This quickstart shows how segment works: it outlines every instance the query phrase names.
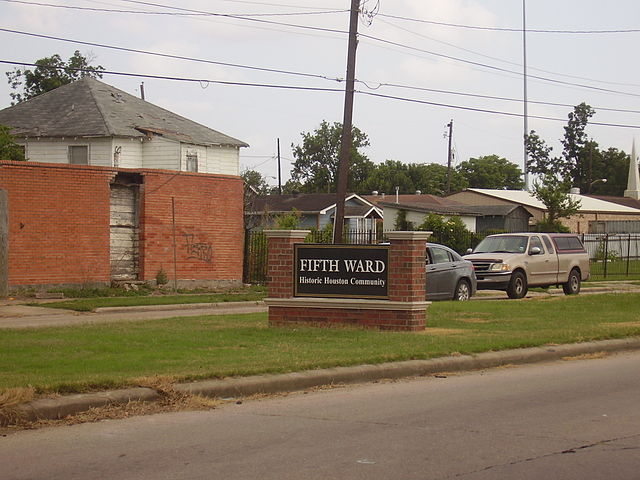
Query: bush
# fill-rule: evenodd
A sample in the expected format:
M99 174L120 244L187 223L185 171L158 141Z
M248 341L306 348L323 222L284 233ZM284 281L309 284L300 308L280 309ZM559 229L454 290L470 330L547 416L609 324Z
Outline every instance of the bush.
M427 231L433 231L430 241L445 245L463 255L471 245L472 233L466 227L462 221L458 216L454 216L447 219L444 216L431 213L426 216L425 220L418 228L418 230Z

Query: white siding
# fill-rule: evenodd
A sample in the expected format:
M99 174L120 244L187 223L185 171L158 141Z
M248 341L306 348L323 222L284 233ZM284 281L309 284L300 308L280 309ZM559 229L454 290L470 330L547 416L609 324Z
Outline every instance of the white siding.
M158 136L155 136L149 140L145 140L142 146L143 158L143 168L154 168L174 170L181 170L180 160L181 150L180 143L176 141L166 139Z
M44 139L30 138L28 139L17 139L15 142L25 146L26 158L30 161L52 163L69 163L68 150L68 146L88 146L88 165L111 166L111 138L78 138Z
M48 139L18 139L17 143L25 146L26 156L29 161L52 163L69 163L68 150L69 145L87 145L89 149L89 165L112 167L115 159L116 149L118 149L118 167L125 168L153 168L186 171L186 156L188 152L194 152L198 154L198 172L205 173L233 175L239 175L239 147L218 146L208 147L175 141L158 136L154 136L150 139L122 138L94 138L90 139L80 138Z
M215 173L231 175L239 175L239 147L219 146L207 147L207 173Z
M119 147L120 155L119 153L118 167L125 168L143 168L143 144L141 140L136 138L114 138L113 141L112 156L114 156L112 160L112 165L116 166L114 162L115 158L115 151Z

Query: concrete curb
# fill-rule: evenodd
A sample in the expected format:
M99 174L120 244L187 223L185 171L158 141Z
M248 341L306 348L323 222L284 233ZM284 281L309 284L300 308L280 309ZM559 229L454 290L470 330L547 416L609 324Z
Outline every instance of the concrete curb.
M180 393L222 398L249 396L255 394L269 394L298 391L320 386L362 383L385 379L395 379L444 373L476 370L511 365L529 364L602 352L620 352L640 349L640 336L631 338L518 349L469 355L451 356L425 360L416 360L381 364L334 368L275 375L263 375L177 384L174 389ZM20 420L59 419L97 407L114 404L125 404L132 401L157 401L161 396L153 389L140 387L92 394L80 394L50 399L41 399L18 406L9 414L0 414L0 426L6 426Z
M249 306L257 306L266 308L265 302L257 300L255 301L231 302L207 303L179 304L156 305L138 306L112 307L100 307L95 309L95 312L99 313L108 312L145 312L149 311L176 310L213 309L238 309L245 308Z

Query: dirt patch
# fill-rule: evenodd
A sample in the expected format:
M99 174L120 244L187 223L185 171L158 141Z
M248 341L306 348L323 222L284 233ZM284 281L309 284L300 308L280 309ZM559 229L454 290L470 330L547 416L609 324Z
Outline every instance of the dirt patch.
M418 334L427 335L458 335L468 333L466 330L460 329L435 328L427 327L424 331L417 332Z
M489 323L492 321L491 320L483 318L475 318L471 317L469 318L463 318L459 319L460 322L472 324L484 324Z

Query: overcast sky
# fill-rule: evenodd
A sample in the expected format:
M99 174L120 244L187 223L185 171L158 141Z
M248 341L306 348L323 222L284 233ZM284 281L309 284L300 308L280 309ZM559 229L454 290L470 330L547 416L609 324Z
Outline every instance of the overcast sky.
M280 138L283 182L288 179L293 160L291 145L301 143L301 132L313 132L322 121L342 122L346 58L350 0L196 0L143 2L119 0L0 0L0 61L29 63L58 52L65 60L77 49L111 72L203 80L199 82L106 74L101 80L137 96L142 81L148 101L251 144L241 151L241 169L255 169L277 184L276 141ZM368 135L371 145L364 153L377 164L391 158L405 163L447 163L446 125L452 120L456 164L477 156L499 154L522 167L523 105L523 2L519 0L368 0L362 6L372 14L360 20L354 124ZM640 147L640 2L636 0L529 0L526 5L529 124L559 152L563 126L572 106L584 101L597 111L592 121L618 126L591 125L587 133L603 147L615 147L630 153L633 137ZM0 109L10 105L9 88L4 74L0 80ZM121 47L191 59L178 59L108 48ZM11 71L15 66L0 62L2 71ZM35 35L63 38L68 42Z

